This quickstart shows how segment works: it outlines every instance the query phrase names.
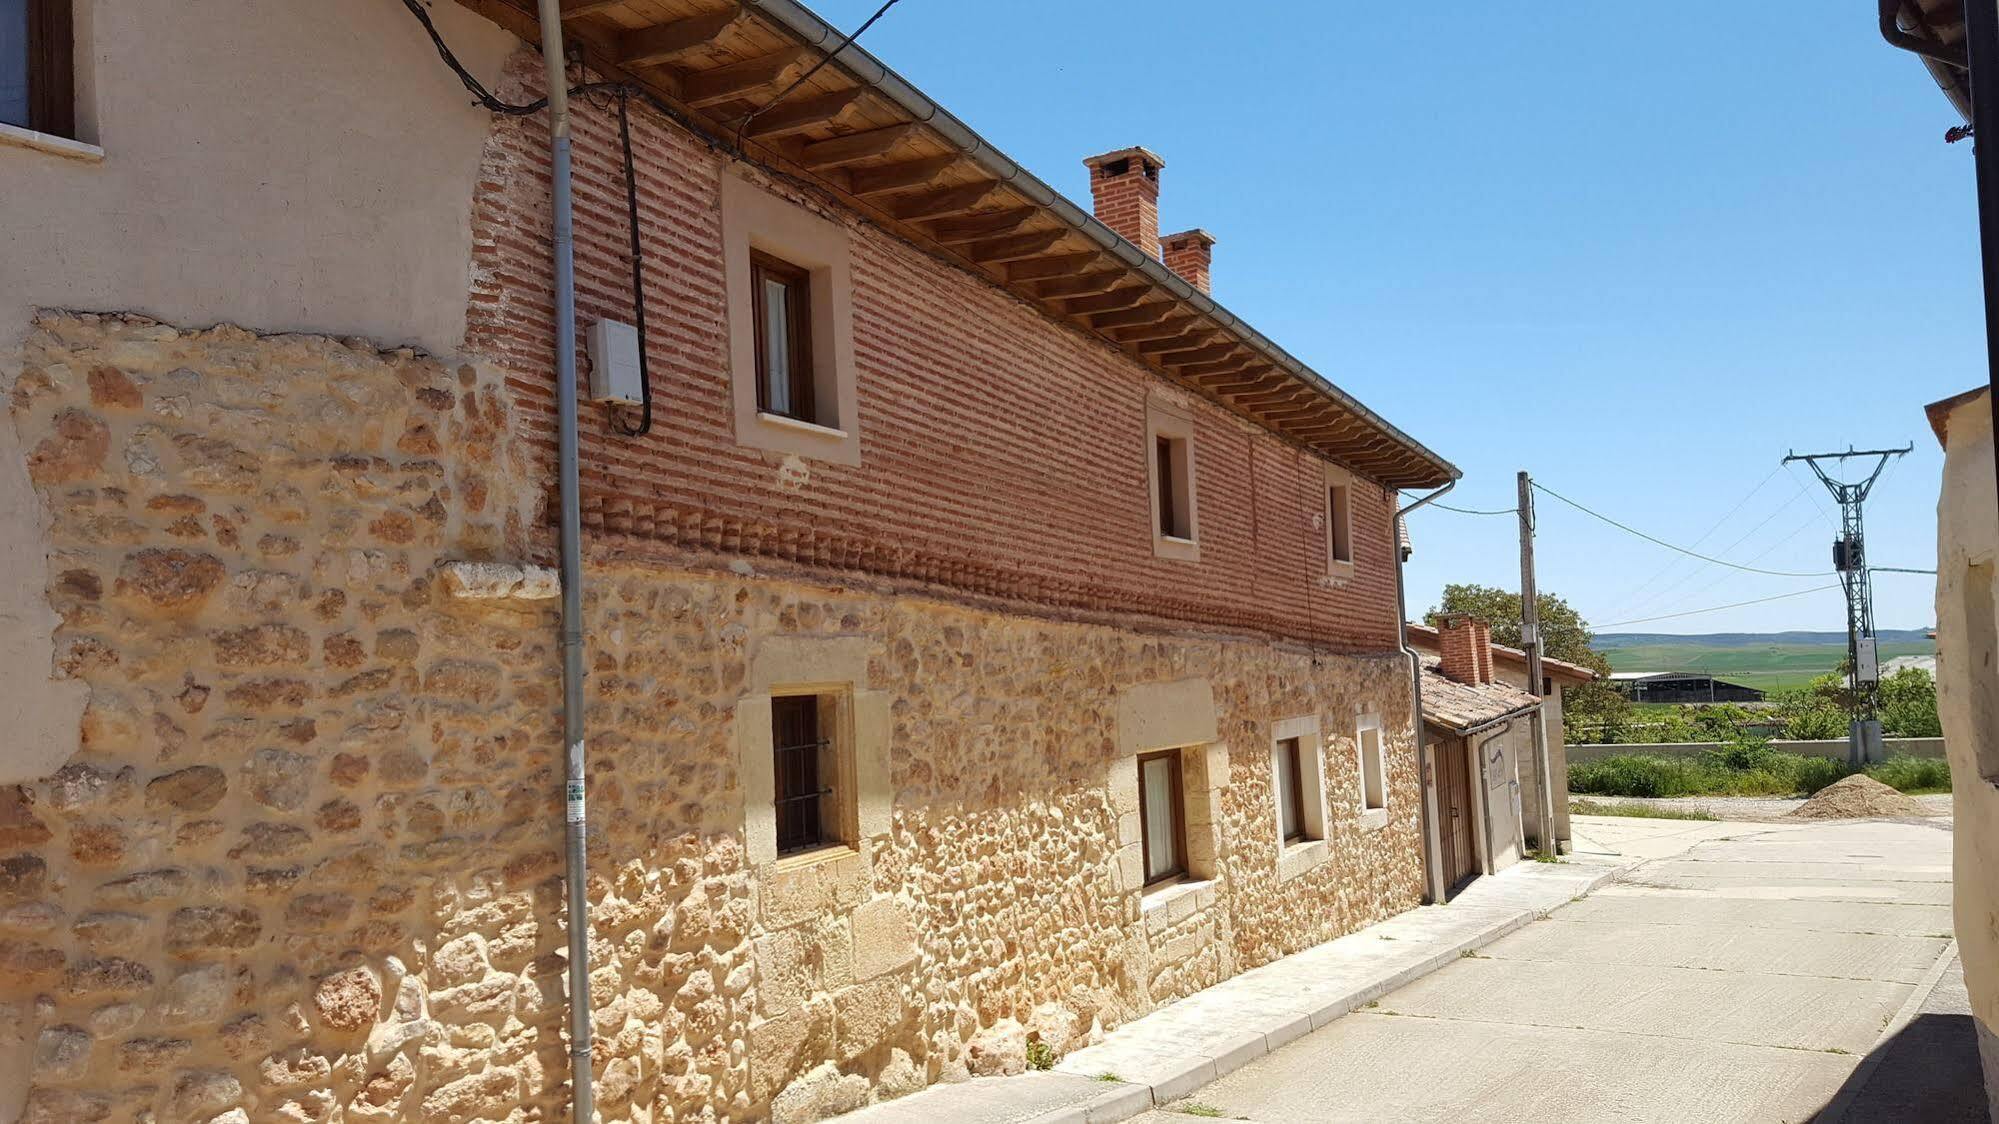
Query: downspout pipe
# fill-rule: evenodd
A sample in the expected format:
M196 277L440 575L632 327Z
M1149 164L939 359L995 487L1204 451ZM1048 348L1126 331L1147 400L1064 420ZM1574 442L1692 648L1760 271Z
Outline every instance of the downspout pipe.
M1412 693L1412 729L1417 749L1422 816L1422 837L1427 901L1442 904L1446 894L1440 862L1439 811L1430 746L1425 734L1422 710L1421 656L1410 646L1406 630L1407 616L1404 556L1398 540L1395 547L1398 646L1408 661ZM1397 510L1392 530L1398 537L1403 517L1449 493L1458 481L1454 478L1432 492Z
M558 412L559 559L561 590L560 633L565 781L565 806L569 1032L571 1062L572 1122L594 1124L593 1033L589 999L589 905L587 896L586 801L582 639L582 587L575 290L570 127L567 102L568 85L560 0L537 0L547 92L552 163L552 250L555 299L555 366Z

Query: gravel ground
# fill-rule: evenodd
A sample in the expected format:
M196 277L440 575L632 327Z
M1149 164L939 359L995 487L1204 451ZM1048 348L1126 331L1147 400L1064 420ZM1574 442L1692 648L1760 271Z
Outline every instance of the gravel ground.
M1734 797L1728 796L1665 798L1649 798L1579 795L1573 798L1605 805L1625 805L1703 812L1721 820L1763 822L1784 820L1805 801L1803 797ZM1948 817L1952 815L1951 795L1946 793L1912 797L1931 817Z

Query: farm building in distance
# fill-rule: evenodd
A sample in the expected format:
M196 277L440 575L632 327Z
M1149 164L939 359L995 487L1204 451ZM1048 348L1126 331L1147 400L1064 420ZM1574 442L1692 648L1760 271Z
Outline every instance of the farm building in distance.
M1621 672L1610 675L1612 686L1633 702L1674 704L1683 703L1755 702L1764 701L1765 693L1758 689L1722 680L1704 674L1680 672Z

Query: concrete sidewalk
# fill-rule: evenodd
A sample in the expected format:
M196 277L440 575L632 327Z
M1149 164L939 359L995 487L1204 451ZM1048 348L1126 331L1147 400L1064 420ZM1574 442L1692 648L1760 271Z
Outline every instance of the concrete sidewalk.
M942 1085L841 1118L874 1124L949 1120L956 1124L1094 1124L1124 1120L1182 1096L1488 944L1587 893L1639 862L1678 854L1703 841L1742 834L1745 825L1711 822L1576 817L1576 853L1560 864L1523 863L1477 881L1448 905L1418 908L1357 932L1248 971L1120 1027L1099 1044L1071 1053L1050 1072Z

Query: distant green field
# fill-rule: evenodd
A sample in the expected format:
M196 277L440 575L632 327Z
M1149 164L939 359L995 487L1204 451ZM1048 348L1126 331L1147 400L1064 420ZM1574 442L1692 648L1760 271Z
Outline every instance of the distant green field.
M1812 678L1836 670L1846 655L1844 644L1780 643L1721 647L1692 643L1649 643L1611 649L1605 652L1615 671L1683 671L1704 673L1769 692L1806 686ZM1925 641L1881 641L1878 648L1882 663L1897 656L1933 654L1935 644Z

